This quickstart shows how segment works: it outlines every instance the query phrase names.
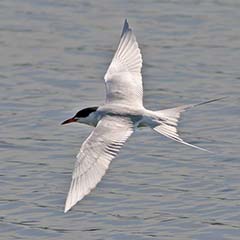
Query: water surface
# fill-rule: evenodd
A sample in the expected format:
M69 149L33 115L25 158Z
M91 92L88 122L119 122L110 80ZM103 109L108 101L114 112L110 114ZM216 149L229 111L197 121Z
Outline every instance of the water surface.
M240 59L239 1L188 1L130 1L54 1L11 1L0 2L0 47L1 51L0 70L0 107L1 135L0 144L1 154L0 177L1 186L0 207L0 239L83 239L87 240L112 239L170 239L195 239L199 240L212 239L239 239L240 227L239 127ZM67 214L63 214L64 203L71 179L71 174L76 155L81 144L91 131L90 127L74 124L64 127L59 124L78 110L88 106L95 106L104 102L105 91L103 81L103 77L116 47L125 16L133 27L144 57L143 73L145 106L152 109L161 109L187 103L193 103L217 97L228 96L226 100L203 106L185 113L180 123L180 133L185 140L216 152L218 154L208 154L173 142L146 129L136 132L130 139L117 158L113 161L107 174L95 190Z

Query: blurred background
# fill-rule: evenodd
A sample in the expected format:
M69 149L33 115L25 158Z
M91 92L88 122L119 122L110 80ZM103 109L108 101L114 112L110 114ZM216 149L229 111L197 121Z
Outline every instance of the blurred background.
M0 145L1 150L0 181L1 185L0 208L0 239L80 239L89 240L112 239L116 240L129 239L162 239L166 240L195 239L199 240L214 239L240 239L240 179L239 175L240 89L240 30L239 26L240 12L240 0L222 0L204 1L196 0L168 1L162 0L102 1L52 0L1 0L0 5L0 107L1 134ZM199 146L213 151L217 154L208 154L168 140L148 129L139 130L130 139L119 155L112 163L108 172L96 189L68 213L63 213L64 204L70 182L75 157L81 144L91 131L90 127L77 124L60 126L61 122L82 108L90 106L98 106L104 102L105 92L103 78L118 43L125 17L136 34L143 56L144 103L147 108L154 109L163 109L189 103L196 103L217 97L228 96L225 100L196 108L183 114L179 130L183 139Z

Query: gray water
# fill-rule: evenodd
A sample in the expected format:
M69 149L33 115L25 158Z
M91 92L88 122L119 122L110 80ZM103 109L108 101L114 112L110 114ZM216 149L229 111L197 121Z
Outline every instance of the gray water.
M27 0L23 1L3 0L0 4L0 123L1 131L0 146L1 150L0 179L1 186L0 205L0 239L82 239L86 240L115 239L145 239L184 240L188 239L205 240L240 239L240 170L239 153L240 137L239 105L240 81L240 4L239 0L228 0L202 1L195 0L173 1L101 1L47 0L41 1ZM125 16L133 28L143 53L144 62L143 69L145 107L152 109L162 109L188 103L195 103L217 97L228 96L225 100L203 106L184 113L179 127L181 135L187 141L215 152L216 154L205 153L171 141L146 129L137 131L130 139L119 155L112 163L106 175L96 189L65 215L63 209L66 196L71 179L71 174L76 155L81 144L91 131L90 127L78 124L60 126L61 122L82 108L103 103L105 94L103 77L116 47Z

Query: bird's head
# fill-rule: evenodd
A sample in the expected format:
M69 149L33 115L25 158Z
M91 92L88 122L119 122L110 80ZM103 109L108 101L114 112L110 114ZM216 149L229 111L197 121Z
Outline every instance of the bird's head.
M90 125L94 125L94 118L92 114L93 113L97 110L98 107L88 107L90 108L85 108L77 112L73 117L68 119L61 123L62 125L74 122L83 123Z

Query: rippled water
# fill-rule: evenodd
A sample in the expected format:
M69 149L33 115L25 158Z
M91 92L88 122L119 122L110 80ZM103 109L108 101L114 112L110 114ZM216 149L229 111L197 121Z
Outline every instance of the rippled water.
M0 4L0 107L1 135L0 144L1 154L0 177L1 186L0 207L0 239L84 239L88 240L111 239L199 239L240 239L240 210L239 113L240 73L239 69L240 57L239 0L230 0L200 1L196 0L172 1L93 1L38 1L28 0L24 1L2 0ZM74 124L64 127L59 123L81 108L101 104L104 100L105 91L103 81L103 77L117 44L125 16L134 29L144 57L143 71L146 107L153 109L172 107L185 103L193 103L217 97L228 96L226 100L200 107L185 113L180 124L180 131L184 139L218 153L208 154L167 140L147 129L140 130L133 135L118 157L113 161L107 174L95 190L68 213L63 214L63 208L70 181L74 161L80 145L92 129L86 126Z

